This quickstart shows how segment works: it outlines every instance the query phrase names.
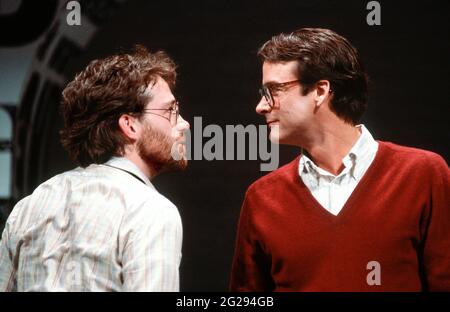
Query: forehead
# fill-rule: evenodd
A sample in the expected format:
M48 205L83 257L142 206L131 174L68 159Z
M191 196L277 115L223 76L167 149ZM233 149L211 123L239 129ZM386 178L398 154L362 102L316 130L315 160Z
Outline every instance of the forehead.
M146 91L152 95L151 99L146 106L157 107L163 106L169 104L175 100L175 98L169 86L165 80L158 76L154 84L152 83L148 86Z
M272 83L270 82L280 83L294 80L298 79L297 76L297 61L281 62L277 62L275 63L267 61L263 63L263 84Z

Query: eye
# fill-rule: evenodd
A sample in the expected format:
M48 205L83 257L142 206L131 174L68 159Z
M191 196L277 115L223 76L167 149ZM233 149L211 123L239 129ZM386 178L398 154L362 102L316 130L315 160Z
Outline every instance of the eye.
M277 84L273 83L275 84L269 84L266 86L268 90L270 90L272 92L276 92L281 90L281 87Z
M281 93L282 89L278 87L271 87L270 90L273 96L274 94L274 96L277 95L280 91Z

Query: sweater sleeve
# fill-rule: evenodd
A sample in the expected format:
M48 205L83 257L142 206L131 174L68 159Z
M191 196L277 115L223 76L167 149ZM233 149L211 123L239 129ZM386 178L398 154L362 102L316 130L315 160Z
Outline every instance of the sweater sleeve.
M432 168L430 173L431 183L430 206L427 231L424 238L423 259L427 291L450 291L450 171L444 159L436 154L432 154L429 158Z
M254 224L255 221L251 211L255 208L250 200L249 200L248 191L241 209L241 213L238 227L236 244L230 280L230 291L273 291L274 287L271 275L271 266L269 258L264 252L261 246L260 241L255 233Z

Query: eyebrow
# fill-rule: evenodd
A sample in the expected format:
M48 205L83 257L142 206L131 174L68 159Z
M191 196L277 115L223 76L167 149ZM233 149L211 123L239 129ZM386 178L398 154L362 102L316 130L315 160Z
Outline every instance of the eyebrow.
M274 85L282 83L281 82L271 80L269 81L268 81L262 84L263 86L267 86Z
M170 101L169 101L162 104L162 106L166 107L167 106L172 106L177 103L177 100L175 99Z

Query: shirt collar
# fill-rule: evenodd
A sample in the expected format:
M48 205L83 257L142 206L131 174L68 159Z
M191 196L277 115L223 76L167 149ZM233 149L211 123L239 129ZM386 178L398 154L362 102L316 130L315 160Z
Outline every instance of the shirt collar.
M373 137L366 127L362 124L357 126L361 131L361 135L350 151L347 156L353 154L355 155L355 165L353 171L353 176L359 181L362 177L365 171L365 167L361 163L367 160L370 156L375 154L378 148L378 144Z
M364 167L361 163L370 155L376 152L378 145L366 127L363 124L355 126L361 130L361 135L344 158L342 160L345 167L343 171L339 174L342 175L349 173L355 179L358 181L361 179L364 172ZM324 176L330 176L335 177L331 173L319 167L306 155L302 151L299 167L299 174L306 173L311 173L317 176L319 175Z
M106 165L124 170L132 174L137 176L140 179L147 185L153 188L155 188L154 187L147 176L130 160L124 157L113 157L104 164Z

